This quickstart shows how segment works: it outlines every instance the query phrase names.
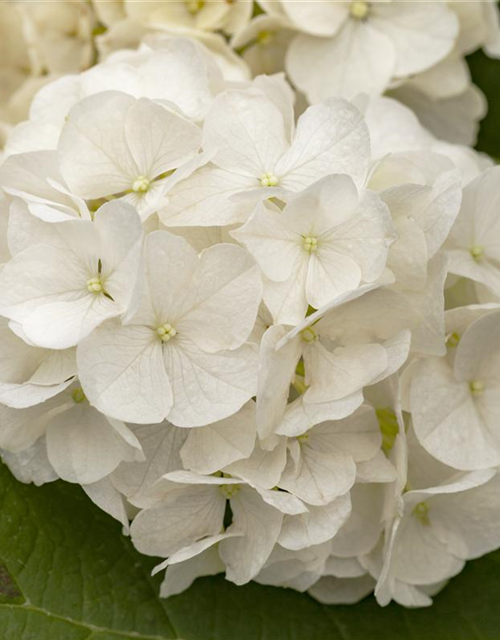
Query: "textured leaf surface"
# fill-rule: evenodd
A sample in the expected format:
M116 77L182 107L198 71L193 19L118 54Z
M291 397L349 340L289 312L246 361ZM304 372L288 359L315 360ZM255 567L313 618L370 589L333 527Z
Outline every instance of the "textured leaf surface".
M500 640L500 614L497 606L500 589L500 551L468 564L465 570L437 599L431 609L412 611L393 605L381 610L371 597L357 606L322 606L304 594L252 584L238 588L220 577L199 580L185 593L165 601L157 598L158 580L149 576L154 560L136 553L115 522L92 504L78 487L59 482L38 488L19 484L2 465L0 472L0 639L8 640L186 640Z

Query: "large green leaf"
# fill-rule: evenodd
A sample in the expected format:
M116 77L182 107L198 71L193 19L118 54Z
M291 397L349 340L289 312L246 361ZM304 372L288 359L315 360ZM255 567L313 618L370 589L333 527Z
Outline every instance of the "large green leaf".
M371 597L356 606L323 607L306 595L287 590L251 585L236 587L220 577L199 580L185 593L163 601L157 598L158 580L150 578L150 569L156 562L137 553L121 533L120 526L91 503L80 488L59 482L38 488L18 483L2 465L0 472L0 640L159 640L173 638L194 640L500 640L500 613L498 607L500 588L500 552L474 562L439 595L432 609L412 611L393 605L381 610Z

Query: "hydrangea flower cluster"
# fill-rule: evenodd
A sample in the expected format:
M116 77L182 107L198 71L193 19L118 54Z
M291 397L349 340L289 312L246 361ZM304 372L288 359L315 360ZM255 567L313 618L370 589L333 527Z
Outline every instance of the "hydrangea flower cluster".
M20 480L41 484L59 478L81 485L94 502L121 522L139 551L165 559L155 570L166 571L160 594L166 597L184 590L198 577L222 572L236 585L252 581L307 591L322 603L353 603L373 591L380 605L424 606L468 561L500 546L500 181L500 169L471 149L435 138L407 107L392 98L369 95L329 98L303 109L281 73L234 83L221 59L194 39L165 36L146 40L138 51L124 50L82 74L65 76L39 90L26 120L9 137L0 168L1 261L0 284L0 447L3 459ZM445 43L457 32L451 8L442 4L431 21ZM365 2L335 5L339 30L352 29L345 20L364 20ZM389 18L376 17L377 43ZM207 9L191 2L196 21ZM407 9L431 40L434 33ZM317 34L333 44L335 34ZM302 34L290 50L301 50ZM153 11L147 1L133 6Z

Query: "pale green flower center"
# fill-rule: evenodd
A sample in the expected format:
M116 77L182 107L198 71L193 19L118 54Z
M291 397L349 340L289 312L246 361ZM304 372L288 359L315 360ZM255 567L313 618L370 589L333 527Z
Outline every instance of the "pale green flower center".
M148 191L151 181L145 176L140 176L136 177L138 178L133 182L132 187L132 191L136 193L144 193Z
M226 498L226 499L230 499L235 496L236 492L237 494L240 489L240 486L236 484L223 484L225 485L220 485L220 489L222 493Z
M87 288L89 292L96 293L102 293L104 290L104 288L101 280L100 277L91 277L87 282Z
M267 172L261 176L260 181L262 187L273 187L277 186L279 181L278 179L273 173Z
M484 255L484 250L483 246L475 245L470 249L470 253L474 260L478 261L482 259Z
M296 439L299 443L303 443L308 441L309 437L310 436L306 433L296 437Z
M78 404L84 402L86 399L85 393L83 392L82 388L76 388L72 393L72 398L74 402Z
M303 246L305 251L311 253L316 252L318 248L318 242L316 237L307 235L309 236L303 236Z
M368 2L360 1L352 1L350 8L350 13L353 18L360 20L362 20L366 18L370 10L370 6Z
M481 396L484 391L484 386L483 382L479 381L471 381L469 384L470 391L473 396Z
M316 341L320 339L317 333L310 327L309 327L305 329L301 332L301 334L302 340L307 343L311 343Z
M162 342L167 342L176 336L177 332L175 328L169 323L165 323L157 328L156 331L157 334L160 338Z
M426 526L430 526L429 513L429 505L425 502L420 502L413 508L413 513L421 523Z

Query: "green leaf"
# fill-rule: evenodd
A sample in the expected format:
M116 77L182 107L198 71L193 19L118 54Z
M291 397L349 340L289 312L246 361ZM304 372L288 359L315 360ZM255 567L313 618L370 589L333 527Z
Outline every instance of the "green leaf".
M8 640L240 640L500 640L500 615L498 604L500 589L500 551L473 562L437 597L432 609L406 610L393 604L382 610L371 597L356 606L322 606L303 593L252 584L239 588L218 577L198 580L187 592L166 600L157 598L159 579L149 577L156 560L139 555L121 533L120 526L91 503L79 487L58 482L40 487L18 483L2 465L0 471L0 639Z

